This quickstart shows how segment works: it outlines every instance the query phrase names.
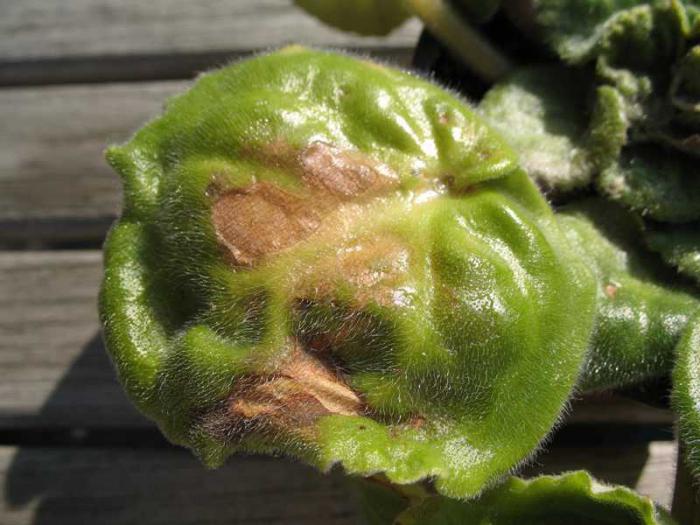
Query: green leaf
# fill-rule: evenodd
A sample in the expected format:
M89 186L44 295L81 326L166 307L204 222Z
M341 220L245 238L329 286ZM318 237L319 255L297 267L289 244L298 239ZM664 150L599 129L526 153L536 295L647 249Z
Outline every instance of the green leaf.
M533 2L536 12L535 17L543 38L555 49L564 61L572 63L579 63L589 59L611 19L630 8L647 3L639 0L591 0L584 2L573 0L536 0Z
M646 241L650 249L659 253L668 264L676 268L680 273L693 279L700 285L700 223L690 223L686 225L676 225L672 227L656 223L648 223L645 232Z
M295 4L325 23L342 30L355 32L364 35L386 35L405 21L412 14L406 9L404 0L294 0Z
M671 89L671 97L675 106L683 110L695 112L700 112L700 45L694 45L687 53L680 62L675 72L674 79Z
M698 315L689 324L677 348L677 360L673 375L672 405L678 419L677 427L680 441L684 446L687 464L697 479L700 474L700 408L700 315Z
M658 146L647 144L627 148L623 151L619 162L604 171L598 181L599 191L613 200L621 203L644 216L660 221L677 223L694 221L700 218L700 178L698 174L698 162L693 157L671 152Z
M697 39L700 34L700 4L698 4L697 0L688 0L686 3L686 7L688 14L689 24L689 28L688 35L690 39Z
M700 45L696 45L690 49L677 67L670 89L670 96L675 112L673 119L678 128L672 136L675 142L679 143L678 148L700 156Z
M541 23L544 38L552 43L564 62L580 65L595 64L598 89L608 89L612 92L599 101L613 102L617 109L616 130L622 130L621 138L613 141L617 148L625 144L625 128L630 128L632 141L655 141L689 152L697 151L699 140L692 135L687 137L670 125L673 112L667 94L670 84L678 86L683 76L674 72L686 48L690 33L690 24L687 11L682 2L566 2L546 0L536 3L536 17ZM609 106L607 115L615 115ZM688 120L689 115L683 115L683 120ZM620 137L619 131L612 136ZM695 69L693 64L686 69Z
M658 77L670 76L669 65L676 61L683 53L688 27L687 15L681 2L674 1L650 2L627 9L619 11L605 23L594 51L597 58L604 61L608 67Z
M656 63L670 51L675 51L677 39L676 29L687 31L684 6L681 2L651 2L639 0L590 0L583 2L576 0L534 0L534 5L536 21L542 38L550 44L564 62L575 64L581 64L599 56L605 56L613 64L624 63L645 69L649 64Z
M588 199L565 207L556 214L572 245L596 271L598 278L599 298L597 319L590 352L581 378L580 389L606 388L624 386L669 373L672 369L675 347L689 319L700 306L698 298L674 282L674 275L666 269L658 258L648 252L640 236L640 223L634 216L620 207L600 199Z
M590 163L595 169L596 174L610 166L616 162L624 145L628 142L628 129L630 125L630 114L624 98L617 89L609 86L599 86L596 91L596 96L588 132L588 144Z
M410 74L346 56L294 47L232 65L200 78L189 92L170 101L164 115L150 122L124 146L109 148L108 158L125 180L125 209L116 231L131 223L147 234L130 245L127 235L110 238L101 307L110 351L128 392L137 403L147 402L152 415L170 439L193 449L209 466L217 466L236 451L288 454L327 470L337 463L354 475L384 473L390 482L405 484L431 477L442 494L473 497L531 455L555 424L577 378L592 329L595 301L594 277L572 252L546 202L515 162L511 150L467 105L442 89ZM152 345L139 337L162 334ZM118 286L111 286L113 274L123 275ZM134 322L144 320L143 329L134 334Z
M437 496L429 497L400 513L393 522L393 525L510 525L514 524L523 525L670 525L674 523L669 514L648 499L625 487L605 485L594 480L585 471L575 471L556 476L542 476L528 480L511 477L505 483L488 491L475 501L464 502Z

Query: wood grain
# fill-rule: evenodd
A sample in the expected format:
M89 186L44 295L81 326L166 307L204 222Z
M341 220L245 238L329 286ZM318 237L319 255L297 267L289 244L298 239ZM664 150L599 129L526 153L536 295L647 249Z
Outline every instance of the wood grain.
M0 504L0 522L4 525L72 525L86 523L105 525L146 524L151 525L311 524L349 525L357 522L353 501L341 476L324 476L306 467L284 460L239 457L218 471L207 471L185 451L175 449L133 450L118 448L95 449L75 448L28 448L0 447L0 491L5 495Z
M120 208L120 180L104 160L103 151L108 144L126 140L137 127L160 112L164 102L168 97L187 88L188 82L144 83L0 90L0 112L3 116L3 124L0 128L0 240L10 241L53 240L98 240L103 237L107 227Z
M255 457L235 457L218 471L206 471L185 452L174 448L149 450L64 448L49 447L37 448L0 447L0 490L6 495L0 505L0 522L6 525L72 525L76 523L174 525L233 524L326 524L335 525L357 523L357 509L350 489L338 474L326 476L287 460ZM528 475L588 468L601 480L611 483L626 483L665 506L669 506L676 446L671 442L654 443L634 449L607 447L599 449L564 449L544 455L541 466L528 470Z
M366 37L337 31L324 25L294 6L290 0L210 0L202 3L185 0L73 0L61 3L48 0L0 0L0 85L140 79L187 78L193 73L239 55L294 43L323 47L342 48L388 56L398 53L406 59L418 38L420 24L413 19L386 37Z
M110 364L102 347L97 316L97 293L101 275L101 253L97 251L71 252L0 252L0 429L64 427L88 427L151 426L129 404L116 381Z
M352 47L359 44L367 47L390 44L395 47L413 47L420 27L417 22L407 23L387 37L364 37L335 30L322 24L298 8L289 0L209 0L205 2L193 2L186 0L74 0L57 3L50 0L1 0L0 6L3 16L0 20L0 58L14 60L54 56L137 54L161 52L172 53L219 50L253 50L295 43Z

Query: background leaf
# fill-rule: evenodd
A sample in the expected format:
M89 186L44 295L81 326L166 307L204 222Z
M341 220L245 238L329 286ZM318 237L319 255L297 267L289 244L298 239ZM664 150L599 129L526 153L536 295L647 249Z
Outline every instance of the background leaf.
M662 224L648 222L645 231L645 237L649 248L658 253L670 265L676 268L682 274L693 279L700 285L700 223L691 223L684 225L675 225L671 227Z
M648 144L631 147L624 149L618 163L605 170L598 180L599 191L608 197L639 213L643 216L664 222L681 223L700 219L700 178L697 172L700 165L693 157L670 153L667 149Z
M466 524L483 525L563 525L671 525L673 521L667 513L654 505L652 501L624 487L603 485L592 479L586 472L578 471L555 476L542 476L529 480L510 478L503 484L483 494L479 499L469 502L462 502L439 497L428 498L402 512L394 521L394 525L462 525Z
M587 132L586 105L590 79L586 73L554 66L520 68L516 73L489 91L479 105L480 111L493 127L503 135L518 154L521 165L544 191L567 192L587 186L591 181L595 171L587 149Z

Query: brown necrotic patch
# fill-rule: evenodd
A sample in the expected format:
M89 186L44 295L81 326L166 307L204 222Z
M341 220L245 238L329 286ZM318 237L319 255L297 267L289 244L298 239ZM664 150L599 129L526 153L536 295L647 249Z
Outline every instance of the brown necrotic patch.
M205 418L204 427L208 433L227 440L239 439L250 432L269 432L273 434L302 433L311 432L315 423L320 417L328 415L362 415L365 411L364 404L358 395L346 385L340 374L331 366L305 350L298 342L294 340L292 353L276 373L262 376L249 376L241 378L221 409L216 410Z
M268 254L277 252L290 246L309 235L318 228L321 222L320 210L310 207L307 199L293 194L267 182L258 182L244 188L228 191L218 198L212 208L212 218L218 242L226 249L231 260L236 265L251 266Z
M293 192L283 189L271 182L255 182L246 187L229 190L216 195L212 210L212 220L219 244L224 248L231 263L240 266L253 266L265 258L292 246L314 233L321 225L325 216L349 202L355 203L391 190L398 185L398 178L389 168L356 151L346 151L322 142L313 142L294 156L290 154L290 149L276 143L256 154L255 158L272 166L286 168L300 177L303 186L302 190Z
M376 194L393 187L398 181L396 175L386 166L378 163L359 152L342 150L321 142L314 142L304 149L300 156L300 162L303 173L302 177L304 182L317 193L324 194L340 200L354 200L360 197Z

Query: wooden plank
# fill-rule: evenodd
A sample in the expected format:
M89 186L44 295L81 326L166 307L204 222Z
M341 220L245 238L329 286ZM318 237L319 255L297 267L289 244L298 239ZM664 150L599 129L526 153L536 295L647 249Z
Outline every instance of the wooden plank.
M384 55L398 49L405 57L415 44L421 27L416 20L408 22L387 37L364 37L335 30L324 25L294 6L290 0L212 0L203 3L184 0L75 0L57 3L50 0L0 0L0 85L77 81L187 77L194 71L201 70L232 56L294 43L325 47L340 47L366 51L377 49Z
M154 0L147 2L136 0L74 0L57 4L50 0L1 0L0 7L3 15L0 21L0 57L4 60L25 60L30 58L59 57L82 55L125 55L164 52L179 52L260 49L294 43L324 46L377 46L410 47L414 45L420 26L417 22L407 23L387 37L363 37L334 30L322 24L298 8L289 0L210 0L206 2L193 2L186 0Z
M140 124L159 113L166 98L185 89L189 82L145 83L0 90L0 111L5 125L0 126L0 241L19 242L23 239L46 240L100 240L120 207L120 181L103 159L103 150L109 143L125 141Z
M207 471L185 451L173 449L142 450L66 448L26 448L0 447L0 490L4 495L0 508L0 523L7 525L72 525L80 523L172 525L287 524L310 525L320 523L343 525L357 523L354 502L340 476L323 476L306 467L284 460L239 457L217 471Z
M117 383L101 342L97 316L96 297L101 275L101 253L97 251L74 251L70 252L0 252L0 389L0 428L92 427L151 426L129 404Z
M99 251L76 251L22 252L0 252L0 430L62 427L85 429L136 428L151 428L151 424L133 409L126 399L115 379L101 342L96 309L96 297L101 275L101 255ZM671 412L627 400L606 396L597 396L575 403L570 419L577 424L595 423L600 426L612 423L625 424L670 425Z
M286 460L251 457L236 457L218 471L206 471L183 451L172 449L149 450L64 448L30 448L0 447L0 489L6 495L0 506L0 522L7 525L56 525L81 523L120 524L142 523L157 524L306 524L324 523L341 525L357 522L357 509L352 494L339 475L323 476L310 469ZM533 476L541 472L560 472L582 468L590 469L599 479L612 483L626 483L665 506L669 506L676 444L663 442L630 451L626 448L580 449L562 449L546 455L545 464L526 473Z

